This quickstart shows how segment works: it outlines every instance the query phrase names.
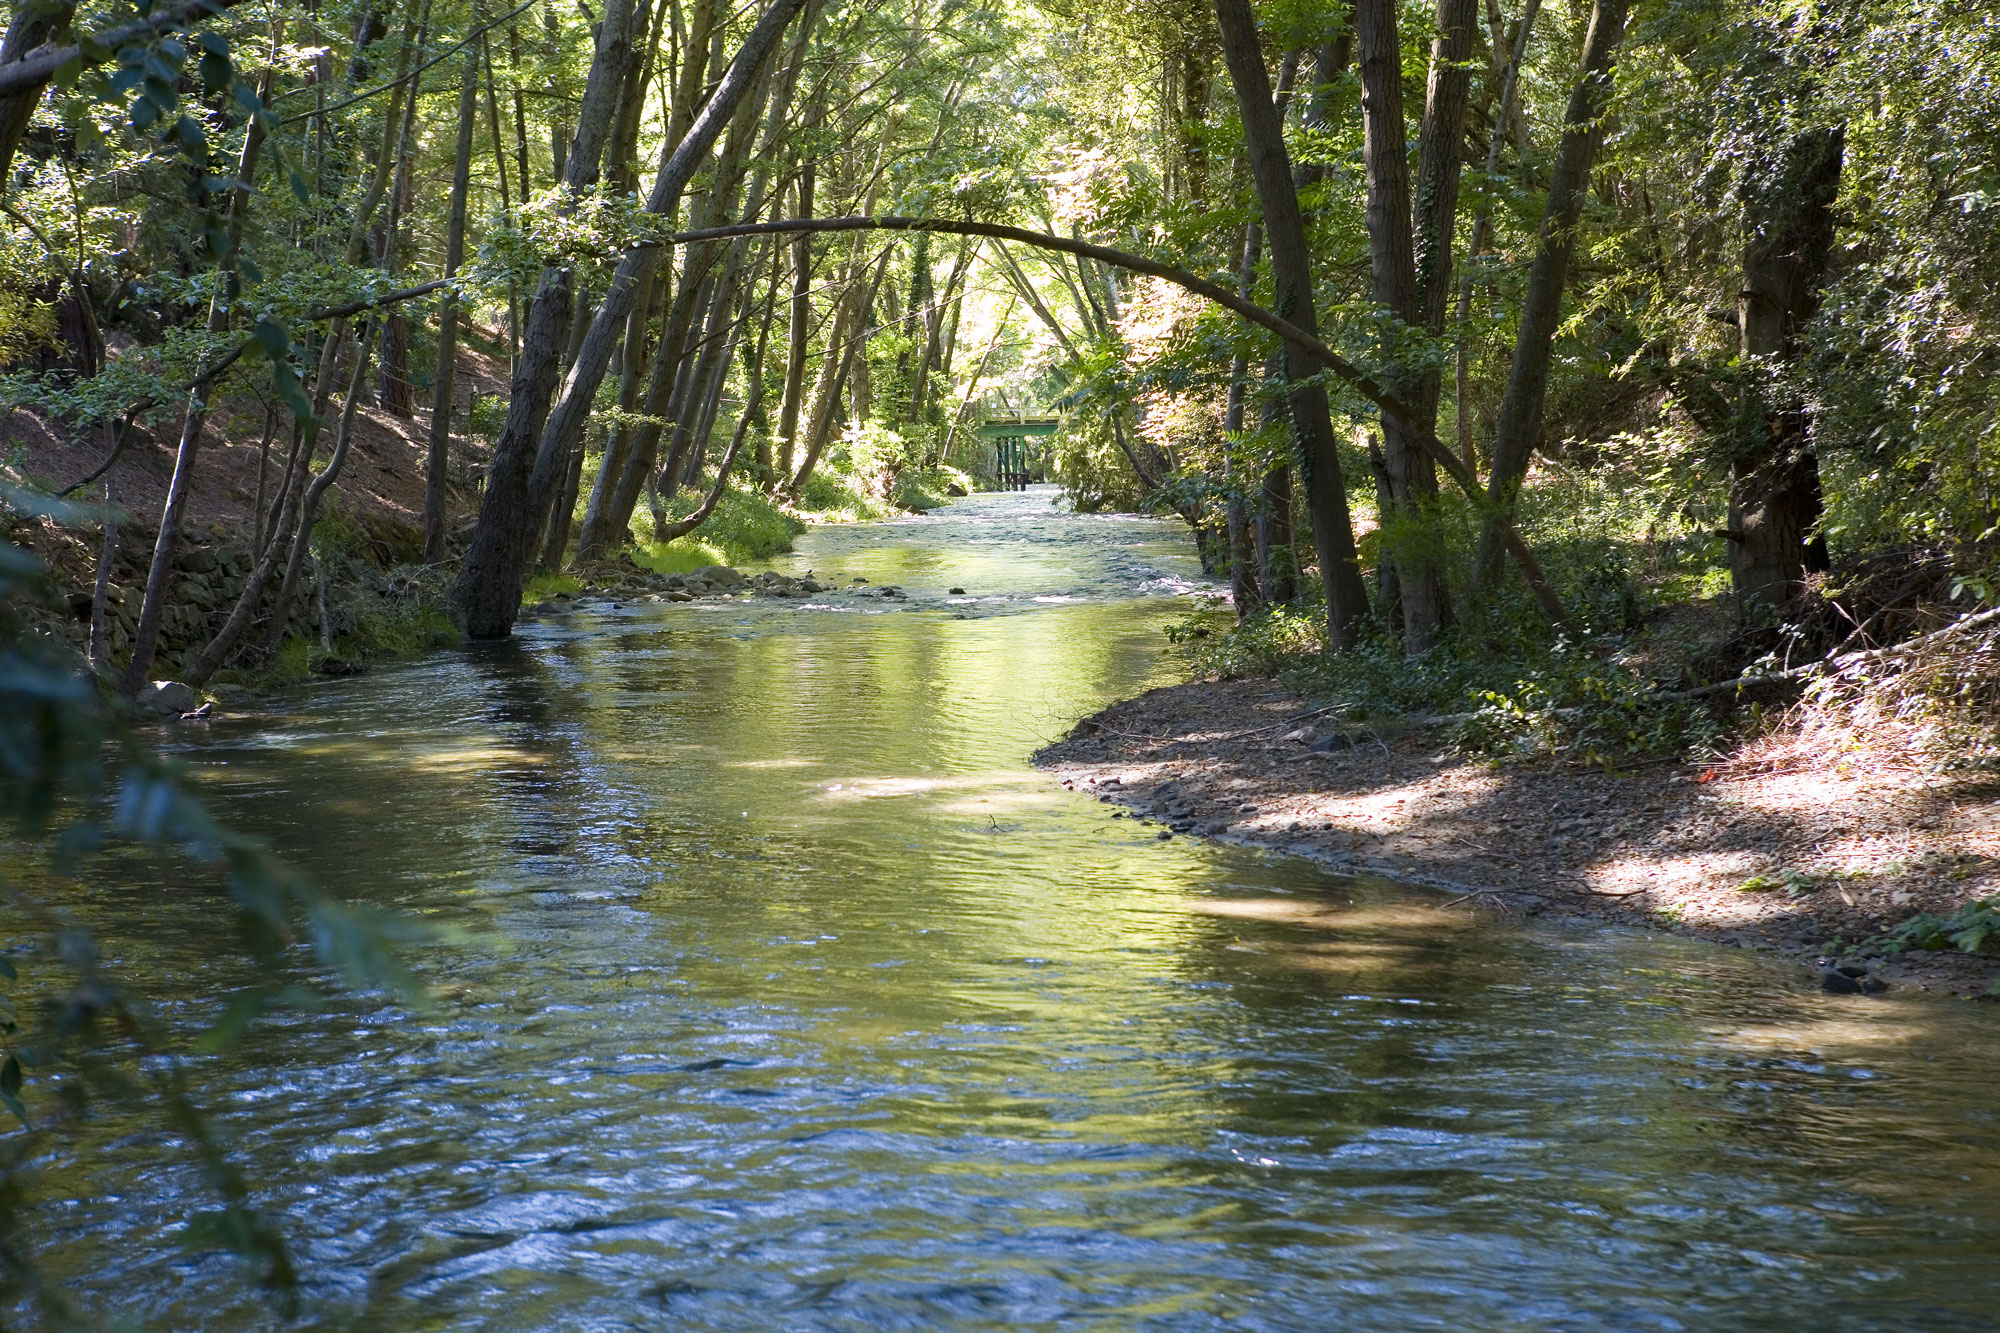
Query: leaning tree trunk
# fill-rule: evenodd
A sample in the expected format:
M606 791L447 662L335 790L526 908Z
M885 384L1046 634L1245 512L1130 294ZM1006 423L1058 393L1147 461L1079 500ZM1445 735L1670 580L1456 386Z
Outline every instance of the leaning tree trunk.
M1309 253L1294 180L1249 0L1214 0L1224 58L1236 90L1250 164L1262 206L1276 294L1275 312L1309 335L1318 335ZM1318 364L1304 349L1288 342L1285 349L1286 371L1292 381L1291 416L1306 473L1307 501L1326 599L1328 646L1336 651L1351 646L1368 609L1326 393L1314 378Z
M659 261L658 249L630 250L621 261L553 407L538 415L546 418L537 446L506 456L508 496L496 506L493 480L501 477L502 449L497 445L487 496L471 552L450 596L473 638L497 638L511 633L535 539L573 442L581 430L634 300L641 275ZM646 205L655 216L672 212L698 169L709 166L713 145L760 79L772 51L806 0L775 0L749 32L702 111L664 160ZM592 156L601 151L604 126L593 126ZM613 6L606 5L607 27Z
M1584 47L1581 74L1569 100L1519 324L1515 353L1497 427L1487 494L1489 513L1483 524L1476 559L1477 577L1482 588L1497 588L1502 574L1503 550L1518 493L1540 433L1562 297L1575 244L1577 227L1589 192L1589 174L1601 141L1603 115L1611 93L1615 55L1623 36L1630 0L1595 0Z
M119 682L119 691L132 696L146 680L156 652L181 525L193 483L193 475L210 407L204 394L219 391L219 386L190 389L181 435L133 640L132 655ZM254 117L248 123L229 202L225 246L217 267L226 293L233 299L237 289L237 269L251 188L265 135L264 122ZM229 326L229 304L220 292L211 304L207 325L210 334L220 334ZM268 70L262 80L260 97L268 98L272 76Z
M539 533L539 516L530 512L528 489L567 334L573 298L571 274L567 269L545 269L529 308L507 414L490 461L487 484L472 545L448 597L473 637L494 637L506 634L519 607L519 570L529 545ZM598 26L596 46L562 180L570 210L595 180L598 163L616 111L634 17L633 0L607 0Z
M1744 207L1743 281L1738 306L1741 351L1750 374L1743 390L1739 441L1732 463L1729 539L1734 587L1743 608L1780 606L1801 592L1807 574L1828 569L1826 546L1817 531L1823 504L1809 408L1793 378L1801 331L1818 309L1835 232L1835 214L1844 154L1843 128L1810 128L1792 137L1773 162L1753 163L1740 189Z

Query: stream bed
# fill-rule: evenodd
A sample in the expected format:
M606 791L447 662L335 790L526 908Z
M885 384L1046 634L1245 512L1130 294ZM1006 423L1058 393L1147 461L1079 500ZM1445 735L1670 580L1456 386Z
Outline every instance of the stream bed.
M267 1022L201 1070L205 1100L294 1247L306 1284L301 1317L281 1321L233 1259L180 1241L206 1193L158 1125L105 1119L42 1177L49 1271L101 1311L172 1329L608 1330L613 1329L2000 1329L2000 1013L1925 996L1829 997L1797 966L1661 935L1440 912L1440 897L1249 850L1172 839L1029 770L1026 757L1084 713L1173 676L1162 631L1202 585L1179 523L1066 513L1040 489L971 498L917 519L814 530L772 567L850 588L824 597L587 607L486 644L294 693L265 715L174 732L174 747L226 823L263 835L324 886L452 929L416 958L437 1002L420 1014L359 1001ZM206 1022L216 987L244 983L207 957L211 887L129 862L92 910L106 938L144 940L116 959L176 1022Z

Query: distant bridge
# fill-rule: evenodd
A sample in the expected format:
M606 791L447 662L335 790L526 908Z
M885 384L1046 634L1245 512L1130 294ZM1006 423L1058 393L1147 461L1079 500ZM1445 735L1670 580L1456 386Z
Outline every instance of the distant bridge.
M1022 490L1032 481L1046 481L1048 476L1048 454L1044 442L1056 433L1060 425L1059 417L1035 417L1019 415L987 418L978 429L978 435L983 444L991 445L994 452L993 472L1003 489Z

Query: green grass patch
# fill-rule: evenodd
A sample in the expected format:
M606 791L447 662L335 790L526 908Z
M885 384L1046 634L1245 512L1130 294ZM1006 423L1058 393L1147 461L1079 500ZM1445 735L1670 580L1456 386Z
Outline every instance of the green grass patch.
M791 549L795 537L805 529L805 524L776 506L760 492L732 487L726 489L714 512L692 533L664 545L651 540L652 516L643 505L633 523L638 542L636 560L659 573L678 573L709 564L736 564L762 560ZM669 519L681 519L697 510L703 495L688 491L666 506Z
M666 543L646 543L636 548L632 555L636 563L658 574L684 574L698 568L731 563L719 549L691 535Z
M563 573L540 573L530 579L523 592L523 605L531 605L563 593L577 596L583 589L582 580L575 576Z

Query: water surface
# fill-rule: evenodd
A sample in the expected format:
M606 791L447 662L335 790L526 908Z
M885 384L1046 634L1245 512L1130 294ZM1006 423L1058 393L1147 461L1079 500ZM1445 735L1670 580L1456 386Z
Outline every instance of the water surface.
M1044 491L974 498L919 520L813 531L779 567L906 588L907 601L861 596L602 608L529 626L519 638L304 691L260 723L223 722L182 748L220 811L336 890L459 928L464 942L422 956L439 1004L421 1016L365 1005L264 1026L208 1072L218 1117L299 1251L312 1326L381 1329L1943 1329L2000 1327L2000 1040L1983 1005L1821 997L1796 968L1698 944L1595 927L1512 926L1439 911L1434 898L1275 857L1171 839L1026 770L1026 755L1082 713L1165 676L1163 624L1188 613L1197 575L1177 524L1063 514ZM51 1267L105 1309L163 1328L255 1329L277 1322L230 1259L179 1242L204 1194L154 1125L109 1123L47 1177ZM207 1014L184 998L236 981L204 956L207 890L136 876L105 899L101 927L145 923L127 965L185 1022Z

